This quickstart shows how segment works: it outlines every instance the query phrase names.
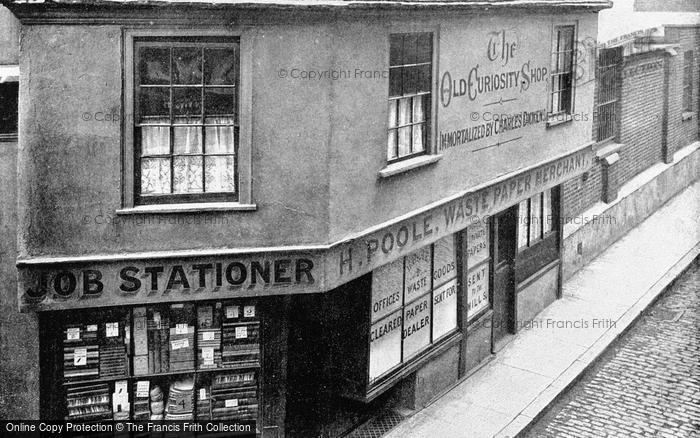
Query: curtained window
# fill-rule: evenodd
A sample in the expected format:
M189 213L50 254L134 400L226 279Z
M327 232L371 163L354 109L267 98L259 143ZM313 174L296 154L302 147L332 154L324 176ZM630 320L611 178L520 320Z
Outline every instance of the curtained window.
M196 39L192 41L179 40L140 41L136 43L135 73L136 77L136 116L134 122L136 149L136 195L140 204L180 202L233 201L238 200L237 159L239 128L238 119L239 47L237 39L216 39L211 41Z

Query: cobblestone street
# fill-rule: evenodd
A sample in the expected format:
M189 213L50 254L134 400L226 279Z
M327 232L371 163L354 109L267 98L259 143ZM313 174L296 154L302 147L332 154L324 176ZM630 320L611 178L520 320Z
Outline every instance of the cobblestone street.
M596 364L549 411L525 436L532 437L700 437L700 278L700 271L697 261L676 282Z

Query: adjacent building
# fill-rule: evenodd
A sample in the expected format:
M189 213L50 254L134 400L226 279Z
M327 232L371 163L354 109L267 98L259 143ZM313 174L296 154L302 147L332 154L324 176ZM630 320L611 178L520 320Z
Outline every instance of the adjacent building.
M16 152L17 249L2 259L17 265L3 270L3 369L23 369L3 383L16 395L3 401L6 418L134 419L185 418L253 421L261 437L339 436L387 405L420 408L487 361L524 325L561 294L561 282L600 246L589 225L572 227L567 219L598 205L616 206L617 188L644 165L636 162L637 141L652 141L649 162L673 163L673 153L697 139L697 67L688 72L690 123L674 118L659 92L663 137L659 140L625 130L627 89L622 53L600 51L597 45L597 11L610 6L610 1L341 2L80 2L3 1L21 21L19 141ZM679 187L697 177L697 152L691 152L683 174L676 178ZM182 404L164 414L157 404L157 388ZM681 36L689 48L697 66L697 27ZM663 86L681 90L675 57ZM637 129L648 129L643 114Z

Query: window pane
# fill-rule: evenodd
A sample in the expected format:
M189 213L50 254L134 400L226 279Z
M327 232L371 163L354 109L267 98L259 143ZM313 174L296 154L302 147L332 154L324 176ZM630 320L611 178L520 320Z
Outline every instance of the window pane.
M394 129L388 131L387 150L387 155L389 160L397 158L397 131Z
M399 126L403 126L411 123L411 98L404 98L398 99L399 113Z
M447 334L453 331L457 328L457 280L455 278L434 290L432 295L433 301L433 339L434 341Z
M204 74L204 83L210 85L236 85L236 52L232 49L205 49Z
M565 82L565 87L560 94L560 110L561 110L568 114L571 112L572 95L571 80L571 74L567 74L566 78L570 80L566 83Z
M170 158L145 158L141 160L141 194L166 194L170 193L171 189L170 185L171 181Z
M432 63L432 33L424 33L420 34L416 40L415 61L417 63Z
M193 193L202 192L203 177L202 172L202 162L203 158L200 156L187 157L189 156L177 156L173 158L174 162L173 189L173 193Z
M375 269L372 273L372 298L371 321L374 322L401 308L403 301L402 289L404 262L402 258L393 262Z
M403 90L402 81L402 74L403 68L399 67L394 68L390 68L389 73L389 97L395 97L403 95L402 88Z
M541 203L541 194L538 194L530 198L530 245L537 240L541 239L542 235L542 226Z
M424 151L424 140L423 142L424 136L424 125L419 124L413 126L413 143L411 153L415 153Z
M402 77L403 85L402 94L405 95L421 92L430 92L430 87L431 65L423 65L421 66L406 67L402 69Z
M403 128L399 128L398 133L399 133L398 146L398 156L401 157L411 154L411 128L412 127L408 126Z
M391 129L391 127L396 127L397 125L397 110L398 100L394 99L393 100L389 100L389 114L388 125Z
M161 85L170 84L170 49L165 48L141 47L138 52L139 62L140 84L149 85Z
M141 156L156 155L170 154L170 128L166 126L147 126L143 125L141 129Z
M434 243L433 268L432 279L433 277L433 288L443 284L455 278L457 273L456 266L455 243L455 235L450 235L439 240Z
M202 49L194 47L188 48L182 48L178 47L173 49L173 84L185 84L190 85L202 83Z
M206 152L208 154L212 154L227 153L231 154L235 152L235 128L232 126L205 126Z
M234 156L208 156L204 158L206 163L205 170L205 183L207 192L235 192L235 160Z
M201 115L202 110L201 105L202 98L201 93L201 88L187 87L189 88L173 88L173 115Z
M426 247L408 255L405 258L405 275L404 302L408 303L420 295L431 289L431 250L430 245Z
M170 92L169 88L159 88L140 88L139 97L140 122L144 122L151 117L159 117L170 116Z
M173 150L175 154L181 154L202 153L202 138L201 136L202 130L201 126L182 127L178 126L173 128L174 132Z
M529 219L529 205L528 200L524 200L520 202L518 209L518 249L522 248L527 247L528 243Z
M403 350L403 359L404 361L426 349L430 345L431 325L431 294L427 294L412 302L404 306Z
M7 82L5 83L0 83L0 133L18 133L18 82Z
M467 267L471 267L489 258L490 254L489 221L481 220L476 223L469 225L466 230L467 247L466 254L466 261Z
M403 64L403 54L402 56L403 48L403 34L395 34L390 36L390 66L395 66Z
M205 91L205 114L212 116L231 115L235 115L235 89L231 88L207 88Z
M426 101L428 97L427 95L419 95L421 96L416 96L412 98L413 108L413 117L412 122L420 122L424 121L424 101Z
M477 267L469 270L467 274L467 319L471 320L484 310L490 306L489 301L489 263L483 263Z
M397 312L372 325L370 333L370 353L369 376L370 382L377 379L380 376L401 363L402 327L403 311L399 310Z
M551 190L546 190L543 194L543 215L544 213L543 222L543 229L544 233L552 231L553 227L553 220L554 218L552 209L551 198Z

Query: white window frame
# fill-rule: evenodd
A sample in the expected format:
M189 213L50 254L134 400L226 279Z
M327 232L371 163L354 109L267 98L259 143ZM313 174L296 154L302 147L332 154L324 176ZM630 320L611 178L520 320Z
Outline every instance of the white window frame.
M578 20L569 22L553 22L551 29L551 33L549 54L550 58L550 67L548 91L548 101L547 106L549 109L550 119L548 122L548 127L573 120L573 115L575 111L576 91L577 86L576 75L576 68L578 64L577 49L579 26ZM573 27L572 58L571 73L571 99L569 112L560 110L555 113L552 99L553 91L553 75L556 68L556 61L554 54L558 40L558 29L565 27Z
M251 29L244 27L236 27L232 29L191 28L173 29L125 29L123 36L123 57L122 61L124 74L123 82L122 153L122 209L118 212L125 213L144 211L158 211L210 209L255 210L252 195L252 59L253 35ZM239 38L239 138L237 162L238 170L238 201L147 205L140 206L135 203L135 181L134 132L133 125L135 114L135 84L134 80L135 58L134 48L136 39L148 39L161 37L177 38L218 37Z

